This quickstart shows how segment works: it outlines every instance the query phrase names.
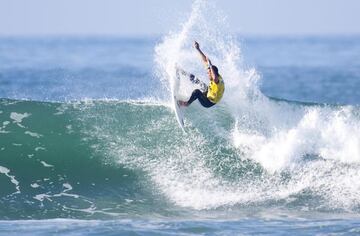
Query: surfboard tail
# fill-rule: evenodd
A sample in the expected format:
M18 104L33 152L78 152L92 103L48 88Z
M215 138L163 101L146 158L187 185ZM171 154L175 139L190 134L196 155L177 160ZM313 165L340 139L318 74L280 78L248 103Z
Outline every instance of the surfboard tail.
M178 66L176 66L177 79L181 80L181 75L190 80L191 83L195 84L200 86L200 90L203 92L205 92L208 88L207 84L205 83L200 79L194 75L186 71L180 67Z

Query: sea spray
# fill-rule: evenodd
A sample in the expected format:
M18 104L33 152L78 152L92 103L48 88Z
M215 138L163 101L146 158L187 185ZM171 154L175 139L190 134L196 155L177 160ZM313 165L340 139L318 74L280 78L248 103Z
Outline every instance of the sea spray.
M265 96L260 92L258 83L260 78L256 70L245 65L236 39L230 35L220 11L213 5L203 1L195 1L191 15L179 31L170 33L156 48L155 58L159 71L170 71L175 62L197 75L206 79L200 61L192 47L193 40L197 40L214 64L218 66L220 73L224 78L226 87L224 97L218 105L210 111L206 111L201 107L189 108L187 121L204 132L202 138L208 139L201 142L207 145L216 145L212 158L216 159L223 155L220 151L232 144L240 158L235 161L250 160L260 164L265 172L260 176L253 176L252 181L245 176L235 182L224 182L221 176L215 174L214 169L204 166L200 167L209 180L208 182L196 181L202 178L196 174L194 181L186 184L180 177L175 178L168 171L169 179L173 179L166 186L160 184L167 195L178 204L199 209L254 202L285 199L303 192L310 191L315 195L319 195L327 201L335 201L335 198L325 193L327 188L333 189L335 196L341 196L341 192L349 192L346 186L341 187L333 184L322 187L329 179L323 171L317 174L321 165L334 171L341 171L335 165L345 163L358 163L360 157L359 150L360 146L359 131L359 119L352 114L352 108L336 107L321 105L308 105L274 100ZM226 119L233 128L227 129L224 122L217 122L217 117L221 117L224 112L229 114L232 119ZM201 130L202 124L191 109L196 109L202 113L201 118L208 128ZM169 73L159 73L160 80L164 83L168 83ZM347 201L343 195L344 199L331 203L338 205ZM194 146L188 155L196 153ZM332 204L324 203L321 207L328 207ZM196 200L205 198L213 200L204 201ZM303 173L312 173L309 178ZM223 140L216 143L211 139ZM289 178L282 178L284 172ZM338 178L348 179L346 175ZM167 50L174 47L177 50ZM229 163L230 166L238 163ZM211 133L212 137L205 134ZM340 189L340 194L335 193ZM193 139L189 136L187 140Z
M168 71L174 66L174 62L169 58L175 58L175 62L180 64L190 71L197 73L207 80L202 68L200 60L192 46L193 40L198 40L213 63L218 66L226 84L226 90L223 100L217 105L230 112L234 120L232 137L236 139L237 134L250 136L254 135L254 142L249 147L244 143L239 143L239 139L232 141L238 145L254 151L245 157L259 162L270 172L282 170L307 155L318 155L324 158L333 158L347 162L358 161L359 155L360 141L355 134L358 129L359 118L352 115L351 108L344 108L321 106L306 106L271 100L260 92L258 82L260 78L255 69L249 68L244 64L240 49L236 40L230 33L221 11L217 9L213 3L205 1L195 1L190 15L177 33L171 32L156 48L155 61L158 66L159 71ZM158 76L164 83L168 82L169 74L163 73ZM305 140L308 135L312 137L310 141ZM338 153L332 148L328 148L337 146ZM336 136L330 138L330 132ZM176 48L176 50L167 50L170 48ZM274 163L272 166L266 162ZM207 124L212 127L211 122ZM351 144L346 144L348 140ZM211 112L202 112L208 114Z

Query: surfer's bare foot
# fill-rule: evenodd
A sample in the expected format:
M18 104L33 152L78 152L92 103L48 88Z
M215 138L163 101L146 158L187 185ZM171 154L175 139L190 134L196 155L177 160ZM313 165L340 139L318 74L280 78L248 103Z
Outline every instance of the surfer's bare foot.
M178 104L181 106L186 106L184 107L188 106L188 103L184 101L178 101Z

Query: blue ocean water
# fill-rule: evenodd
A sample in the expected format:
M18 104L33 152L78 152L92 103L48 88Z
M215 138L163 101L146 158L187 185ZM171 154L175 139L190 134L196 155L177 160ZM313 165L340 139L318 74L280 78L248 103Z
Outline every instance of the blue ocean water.
M248 63L252 63L259 71L263 75L262 86L262 91L269 96L279 97L291 100L305 101L310 102L336 104L350 104L354 105L359 104L360 95L357 89L359 86L359 40L359 36L334 36L302 37L298 37L252 38L244 39L244 54L246 54Z
M360 230L359 216L360 196L360 119L359 114L360 36L276 37L259 37L229 36L218 18L210 20L206 16L209 5L196 5L188 20L172 33L166 36L145 38L65 37L0 38L0 235L212 235L358 235ZM218 67L225 80L226 88L223 100L212 109L204 109L196 102L185 111L185 135L178 126L171 105L172 66L175 62L203 79L206 75L192 46L193 39L199 40L201 46ZM184 82L181 92L185 97L190 95L192 87Z

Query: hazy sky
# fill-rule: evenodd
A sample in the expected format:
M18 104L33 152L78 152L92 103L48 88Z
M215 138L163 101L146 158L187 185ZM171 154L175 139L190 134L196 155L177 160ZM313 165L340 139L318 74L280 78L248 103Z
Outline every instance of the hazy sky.
M191 8L192 0L0 0L0 35L43 35L54 34L87 35L100 35L104 34L117 35L157 35L166 33L182 22L181 17L187 16ZM250 34L278 35L283 34L287 35L300 34L360 34L360 0L211 0L216 2L219 7L228 17L228 23L235 33Z

